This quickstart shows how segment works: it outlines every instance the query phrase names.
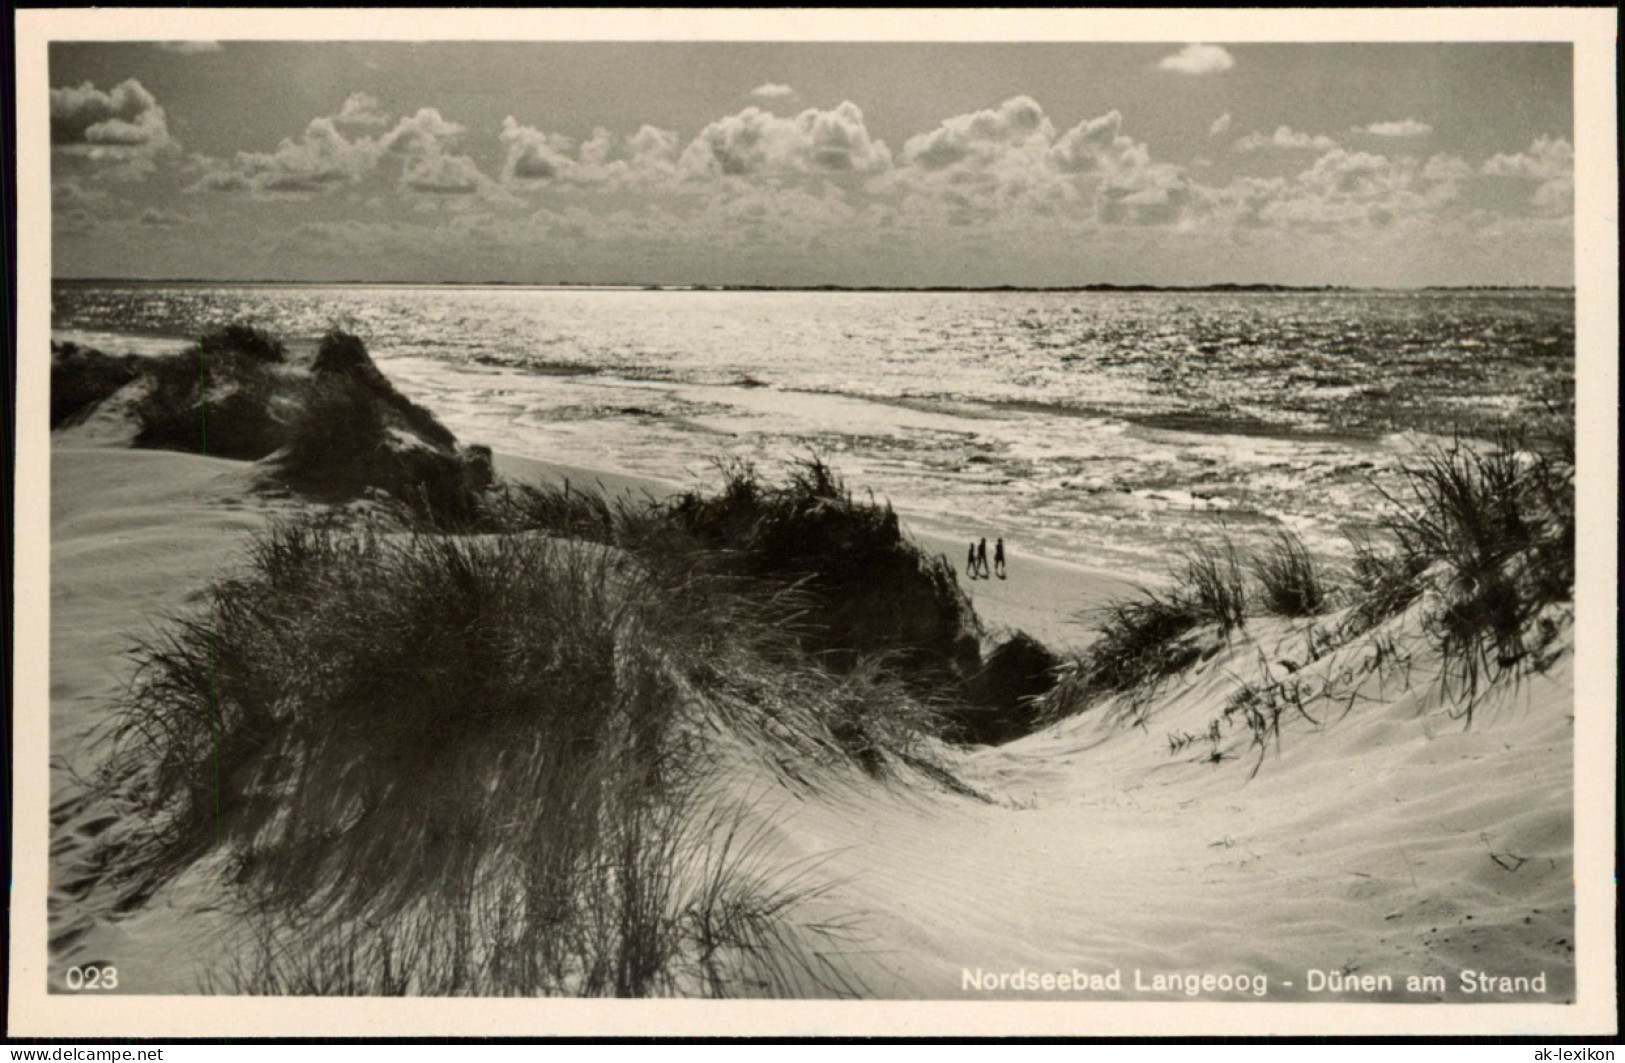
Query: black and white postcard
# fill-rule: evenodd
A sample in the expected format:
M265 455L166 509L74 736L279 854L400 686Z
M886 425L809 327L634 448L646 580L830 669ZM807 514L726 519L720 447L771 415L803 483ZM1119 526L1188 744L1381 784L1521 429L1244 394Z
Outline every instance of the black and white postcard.
M249 11L30 10L18 13L19 383L11 1019L17 1034L76 1036L797 1033L1328 1034L1608 1033L1613 1025L1617 300L1612 10L1150 11Z

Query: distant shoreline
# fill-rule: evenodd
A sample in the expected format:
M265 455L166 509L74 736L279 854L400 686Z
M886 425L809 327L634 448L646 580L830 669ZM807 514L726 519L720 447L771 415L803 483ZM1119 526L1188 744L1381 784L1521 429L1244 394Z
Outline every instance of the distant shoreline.
M1575 286L1535 285L1434 285L1414 287L1369 287L1338 285L1292 285L1261 283L1222 283L1184 286L1174 285L1100 283L1058 286L999 285L995 286L697 285L593 283L545 283L490 281L388 281L339 279L312 281L181 278L53 277L52 285L92 286L109 285L150 286L174 285L257 288L261 287L448 288L582 291L884 293L1106 293L1329 294L1459 292L1506 292L1575 293Z

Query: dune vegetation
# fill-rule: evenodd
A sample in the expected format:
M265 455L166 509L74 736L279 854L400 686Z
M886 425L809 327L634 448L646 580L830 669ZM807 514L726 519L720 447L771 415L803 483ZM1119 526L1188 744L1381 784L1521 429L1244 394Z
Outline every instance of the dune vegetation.
M104 408L128 427L133 447L183 451L257 462L265 482L329 501L347 501L375 491L422 511L451 514L470 509L491 478L489 449L459 446L455 436L423 408L402 395L380 374L359 338L335 329L322 337L311 359L296 363L279 340L252 326L230 325L207 333L185 351L158 357L114 357L72 344L52 344L52 427L78 424Z
M214 586L207 612L179 620L137 651L141 669L119 736L114 776L139 780L126 794L141 807L145 831L125 837L122 862L134 877L166 878L210 852L226 855L229 879L271 945L233 991L282 991L303 985L341 993L642 994L793 983L796 948L770 946L787 930L776 917L802 891L794 876L756 879L747 839L729 834L726 807L712 802L707 780L730 757L756 750L795 759L786 776L803 784L821 763L886 754L909 701L881 675L836 676L801 658L771 621L792 603L739 595L714 576L654 569L618 550L537 535L447 536L305 521L277 525L254 541L243 576Z
M778 486L743 466L729 468L722 491L660 501L514 484L487 487L466 475L468 450L386 381L354 337L330 333L308 366L290 366L281 347L255 331L234 328L167 359L143 359L125 392L134 445L211 452L222 436L235 456L258 459L262 482L319 502L371 498L371 506L314 506L257 534L236 570L134 650L137 667L97 788L135 826L109 833L96 862L118 868L118 888L134 904L203 859L221 861L252 938L215 987L240 992L613 994L853 992L842 971L819 961L819 942L839 934L840 922L799 914L819 887L805 870L756 867L755 844L714 782L731 758L752 757L792 789L831 785L845 774L959 786L933 746L950 692L980 672L979 629L950 569L908 540L888 506L856 498L815 458Z
M812 460L778 487L737 466L717 496L692 493L659 502L516 484L490 493L474 515L393 506L359 513L331 511L276 525L253 541L240 575L211 587L206 610L176 618L135 652L139 665L102 785L145 826L118 839L127 888L142 895L210 853L223 859L260 936L232 990L518 994L851 993L843 972L817 959L839 922L801 917L797 904L819 890L810 874L752 866L750 839L738 837L713 780L740 756L764 763L791 789L836 786L843 777L908 778L965 792L938 753L955 692L972 679L985 685L972 614L947 567L905 538L888 506L853 499L825 465Z
M848 771L957 785L932 751L949 671L920 644L921 664L863 630L802 559L775 554L741 524L732 549L700 536L693 495L668 506L617 504L569 490L519 488L493 496L479 533L405 529L388 510L344 517L332 512L277 524L253 541L240 575L212 586L206 610L178 618L135 651L139 666L103 783L144 827L119 839L127 888L143 894L210 853L220 856L263 940L230 984L234 991L481 993L849 992L840 971L817 962L817 942L837 927L791 920L792 908L817 886L796 871L757 869L710 782L737 756L769 762L785 786L820 788ZM918 555L882 506L853 502L829 478L794 481L763 513L870 531L871 559L940 624L966 608L937 568ZM808 489L845 501L808 517Z
M1572 435L1536 441L1504 432L1488 442L1460 438L1424 448L1403 470L1401 491L1384 495L1390 507L1372 525L1351 532L1348 560L1338 572L1317 561L1291 531L1279 530L1264 549L1247 559L1232 541L1194 546L1174 573L1171 587L1112 604L1098 620L1098 639L1064 666L1054 687L1042 697L1041 719L1052 721L1114 699L1132 720L1142 723L1164 681L1217 651L1235 630L1260 617L1288 618L1307 634L1310 661L1367 636L1374 644L1394 637L1384 626L1414 611L1415 625L1440 661L1436 678L1441 692L1469 724L1481 693L1500 682L1547 669L1561 649L1560 629L1568 621L1574 581L1575 505Z
M1142 725L1154 711L1160 688L1264 618L1299 626L1307 660L1361 641L1380 648L1395 618L1410 613L1445 662L1437 680L1468 721L1484 689L1551 664L1574 579L1573 449L1460 440L1425 452L1341 569L1326 567L1285 530L1255 557L1226 542L1191 547L1167 587L1111 605L1086 649L1063 657L1025 634L984 631L951 566L911 540L888 503L855 494L816 456L774 483L746 464L721 465L720 487L658 498L492 480L488 452L466 446L386 381L355 336L331 332L304 366L263 332L233 326L168 359L112 359L79 348L53 347L53 423L69 423L124 395L137 444L257 460L264 480L322 502L374 496L377 507L313 507L256 535L236 569L142 642L96 795L132 825L107 835L96 858L139 898L204 860L217 861L249 931L232 969L216 972L213 988L238 993L700 995L846 995L864 990L830 954L849 926L823 907L816 866L771 866L720 780L747 761L795 792L891 781L978 795L954 775L954 745L1007 742L1080 712L1104 708ZM1242 724L1265 748L1293 703L1284 680L1238 684L1212 731Z
M70 426L89 413L92 408L132 382L140 375L142 360L133 354L119 357L69 342L52 344L50 426L53 430Z

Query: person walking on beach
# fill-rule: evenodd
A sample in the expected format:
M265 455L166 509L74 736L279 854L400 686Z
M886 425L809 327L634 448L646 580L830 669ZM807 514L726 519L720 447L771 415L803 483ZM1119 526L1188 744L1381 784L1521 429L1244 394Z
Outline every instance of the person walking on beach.
M969 545L967 556L967 575L973 580L979 578L976 556L976 545L974 542Z
M1002 580L1007 578L1006 571L1006 560L1003 540L1000 536L996 542L994 556L994 567L997 577Z
M988 578L990 574L988 565L987 548L987 544L984 536L979 542L976 553L976 566L982 578Z

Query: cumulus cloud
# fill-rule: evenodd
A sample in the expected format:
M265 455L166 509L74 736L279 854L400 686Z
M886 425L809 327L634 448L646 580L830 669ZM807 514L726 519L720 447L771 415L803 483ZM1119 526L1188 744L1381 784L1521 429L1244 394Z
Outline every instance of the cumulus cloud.
M216 191L251 191L260 195L308 195L359 181L375 166L378 156L377 146L369 140L352 141L346 138L331 118L318 118L311 122L299 138L285 138L273 152L238 152L230 163L202 161L203 173L196 187Z
M369 93L357 91L352 93L347 97L338 113L331 116L336 124L343 126L368 127L381 127L389 124L389 117L380 108L379 101Z
M1165 57L1157 63L1160 69L1188 75L1203 75L1223 72L1232 69L1236 63L1233 58L1224 48L1214 45L1194 43L1188 45L1177 53Z
M1244 153L1265 150L1311 150L1324 152L1337 148L1337 142L1324 135L1313 135L1292 130L1289 126L1281 125L1271 135L1256 131L1236 140L1234 150Z
M1415 119L1407 118L1402 120L1371 123L1360 131L1381 137L1396 138L1404 138L1425 136L1431 133L1433 128L1430 124Z
M1062 173L1100 172L1113 176L1141 169L1151 164L1147 147L1121 133L1122 115L1114 110L1102 116L1084 121L1056 139L1048 155Z
M247 193L253 191L253 184L247 175L234 168L230 161L194 153L187 162L187 168L194 176L193 183L186 188L188 193L210 192L227 194L232 193Z
M178 40L157 42L156 47L164 51L180 54L197 54L219 52L223 50L221 43L213 40Z
M1173 226L1169 240L1276 241L1283 246L1318 232L1332 241L1387 240L1437 224L1472 225L1462 194L1499 177L1509 183L1502 199L1532 195L1524 214L1557 214L1572 208L1572 147L1545 137L1520 153L1483 157L1386 155L1345 149L1330 137L1282 127L1236 139L1228 111L1209 122L1210 148L1277 152L1264 176L1216 177L1230 170L1156 161L1120 111L1110 110L1061 129L1032 97L1018 96L925 126L894 151L869 132L861 109L850 103L780 117L754 105L711 122L690 139L648 124L629 135L600 128L584 138L533 128L510 116L472 148L462 144L469 131L431 107L396 121L366 92L354 92L339 109L269 150L219 159L193 156L194 188L299 199L339 191L359 216L395 219L392 229L332 220L328 211L279 235L279 250L361 257L392 248L403 233L427 234L436 254L465 253L526 270L536 248L551 243L583 263L596 253L612 274L626 249L669 258L677 271L697 262L755 262L751 254L769 251L797 262L830 246L860 263L873 249L894 256L901 240L917 254L948 248L1020 248L1137 241L1128 226ZM186 216L125 202L111 206L73 183L79 175L58 172L58 232L112 218L114 226L172 227ZM1406 118L1355 127L1353 134L1399 137L1384 144L1408 148L1400 128L1424 123ZM500 144L500 171L476 163L494 131ZM150 106L134 95L122 105L132 115Z
M1529 178L1544 180L1573 173L1573 148L1566 139L1539 137L1527 151L1515 154L1497 154L1485 162L1481 171L1488 176Z
M1180 220L1185 214L1192 199L1192 186L1175 167L1163 165L1138 172L1131 181L1109 181L1100 188L1097 199L1096 216L1101 223L1109 225L1170 225Z
M1465 160L1457 156L1439 154L1429 158L1422 171L1424 178L1433 182L1441 182L1459 183L1473 177L1473 169Z
M1311 166L1291 177L1240 177L1225 187L1193 190L1201 212L1212 222L1243 228L1269 228L1306 232L1363 229L1386 229L1433 215L1457 197L1461 183L1472 171L1460 158L1438 155L1421 164L1412 157L1394 159L1381 155L1335 148L1320 156Z
M1481 171L1485 176L1530 180L1539 182L1531 201L1540 212L1551 215L1563 215L1572 211L1574 187L1573 146L1564 138L1543 137L1537 138L1526 152L1495 155L1484 163Z
M1394 171L1387 157L1367 152L1353 152L1339 148L1325 153L1308 169L1298 175L1298 184L1330 193L1349 195L1369 194L1381 183L1391 181Z
M767 83L758 86L751 91L750 96L767 100L789 99L796 96L795 90L789 85L774 83Z
M645 124L627 141L634 156L663 159L674 162L678 156L679 138L675 132L664 130Z
M88 81L76 87L50 89L50 129L52 148L60 169L71 169L100 180L138 181L155 172L159 158L179 152L179 146L169 132L166 114L151 92L133 77L104 92Z
M684 172L693 175L744 176L763 174L871 173L889 169L892 159L886 144L869 136L861 109L848 101L829 111L808 108L792 118L782 118L753 106L708 124L683 151L678 162Z
M672 183L676 178L680 144L678 134L646 124L630 137L618 137L607 129L596 128L588 139L579 143L567 136L526 126L510 115L504 121L499 138L506 151L500 177L503 184L523 189L537 189L555 186L615 188L632 185L648 186Z
M101 210L112 202L112 197L106 189L93 185L88 185L79 179L68 178L52 182L51 190L52 211L83 210Z
M511 115L504 119L500 139L507 151L502 174L506 180L541 181L577 176L579 165L572 156L573 144L568 138L522 125Z
M1054 127L1038 103L1028 96L1017 96L1005 101L996 109L986 109L953 117L943 121L936 130L909 138L903 146L902 163L934 172L965 164L986 166L1008 155L1011 149L1035 145L1046 149L1054 137Z
M910 138L903 147L900 167L873 185L878 193L902 191L902 199L888 206L888 223L921 229L935 224L1003 228L1145 224L1162 224L1179 218L1187 201L1188 185L1179 167L1153 161L1146 145L1123 133L1124 116L1116 110L1085 120L1060 134L1035 100L1019 95L996 107L945 119L936 130Z
M902 148L899 167L872 179L868 189L888 200L890 224L922 232L936 225L957 228L1021 225L1037 211L1052 211L1079 197L1072 183L1059 172L1057 160L1050 156L1056 140L1056 129L1035 100L1018 95L993 108L960 114L942 121L936 129L909 138ZM1091 162L1089 136L1109 142L1114 132L1109 129L1081 130L1065 156L1086 166Z
M394 128L379 138L378 147L384 151L400 154L438 149L443 142L456 140L466 132L465 127L445 119L436 108L425 107L419 109L413 116L401 118Z
M433 195L453 196L474 194L482 188L485 178L475 162L466 156L433 152L413 158L406 164L401 177L401 186L409 191Z
M635 187L677 195L705 194L717 177L731 181L835 178L845 174L874 175L889 170L893 160L888 146L869 135L861 109L848 102L830 110L807 109L792 117L781 117L753 106L711 122L686 143L674 132L646 124L625 138L599 127L584 141L527 126L508 115L498 137L506 150L500 180L516 189L613 188Z
M1049 156L1060 173L1093 177L1096 220L1107 225L1166 225L1179 219L1189 199L1189 183L1177 166L1152 161L1147 145L1121 133L1122 117L1116 110L1081 123L1056 139Z
M52 144L59 147L80 148L108 147L126 149L141 148L153 150L171 145L165 113L152 94L139 81L130 78L104 93L88 81L77 87L50 89L50 127Z
M446 146L462 137L465 128L446 119L435 108L422 108L377 137L358 136L352 139L339 128L340 116L314 118L298 138L285 138L273 152L238 151L230 161L194 155L192 167L198 176L190 190L251 194L258 197L306 197L357 184L369 176L388 158L402 159L402 186L408 190L445 194L480 188L477 165L464 157L447 154Z

